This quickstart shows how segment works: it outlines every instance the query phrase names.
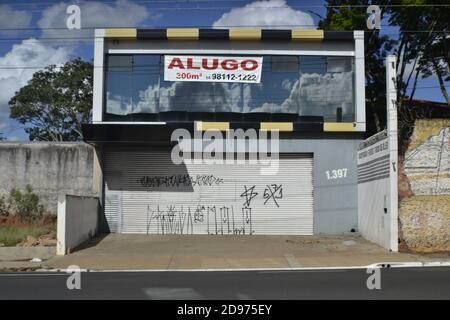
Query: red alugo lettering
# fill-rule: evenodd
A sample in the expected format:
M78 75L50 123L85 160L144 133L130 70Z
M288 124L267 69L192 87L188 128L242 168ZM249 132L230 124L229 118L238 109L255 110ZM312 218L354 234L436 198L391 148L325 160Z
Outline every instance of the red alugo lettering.
M173 58L168 67L168 69L178 68L181 69L185 69L185 68L180 58Z
M248 59L247 60L243 60L241 63L241 68L246 71L252 71L258 68L258 62L256 60ZM251 66L249 67L248 65L250 62Z
M198 65L197 67L193 65L193 58L187 58L187 68L190 69L199 70L200 68Z
M222 61L221 66L224 70L237 70L239 66L238 65L237 61L233 59L227 59Z
M203 58L202 61L202 68L206 70L213 70L217 69L218 65L218 59L216 58L212 59L213 64L212 64L211 68L209 65L208 67L208 60L207 58Z

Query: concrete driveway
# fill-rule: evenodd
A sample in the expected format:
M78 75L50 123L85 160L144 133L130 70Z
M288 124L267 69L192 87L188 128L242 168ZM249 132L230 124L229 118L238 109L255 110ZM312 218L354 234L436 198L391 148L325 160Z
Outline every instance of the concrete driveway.
M358 235L330 236L227 236L193 235L186 236L174 235L167 235L161 236L147 235L105 234L93 239L71 254L66 256L57 256L45 262L44 267L62 269L66 268L71 265L76 265L84 269L104 270L151 269L169 270L174 269L234 269L259 268L337 267L346 266L366 266L374 263L393 262L415 262L423 260L423 256L403 253L391 253L375 244L368 242Z

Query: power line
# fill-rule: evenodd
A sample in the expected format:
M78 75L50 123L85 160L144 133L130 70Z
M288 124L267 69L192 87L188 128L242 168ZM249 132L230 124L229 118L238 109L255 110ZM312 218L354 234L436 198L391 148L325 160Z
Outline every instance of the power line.
M152 75L156 75L160 76L163 74L159 71L155 69L160 69L160 65L154 67L155 71L144 72L140 71L136 72L130 71L108 71L113 74L124 73L124 74L145 75L151 76ZM19 70L26 69L32 69L41 70L46 68L47 66L38 67L30 66L19 67L0 67L0 70L10 70L21 69ZM416 86L416 89L421 89L442 88L438 85L436 86ZM299 71L298 73L299 75L304 74L319 74L316 72L305 72ZM303 64L310 67L313 66L319 66L321 67L326 65L324 64ZM107 66L93 66L93 68L107 69ZM450 85L445 85L442 87L450 88ZM404 89L413 89L413 87L408 87ZM326 74L334 74L332 73L326 72ZM118 68L127 68L125 67L115 67ZM143 67L141 64L137 67ZM294 78L294 81L299 80ZM149 67L153 67L150 64ZM282 73L284 72L279 72Z
M158 3L173 3L184 4L207 3L211 4L211 0L133 0L132 2L135 4ZM337 5L304 5L298 4L300 5L288 5L289 7L310 8L340 8L344 7L357 8L365 8L370 5L353 5L349 4ZM399 7L404 8L427 7L450 7L450 4L385 4L380 4L379 7ZM47 1L35 1L31 2L17 3L18 2L10 3L3 3L5 4L17 6L31 6L48 5L55 4L55 2ZM217 0L217 2L232 3L237 3L241 2L247 4L248 4L248 0ZM117 2L113 0L107 0L105 1L101 1L101 3L108 4L114 4ZM86 3L86 1L82 1L78 4ZM266 8L271 8L269 7L263 7ZM76 2L73 4L77 4Z
M131 73L132 71L113 70L115 69L126 69L133 70L133 73L138 70L137 74L146 74L150 75L154 73L150 70L156 70L160 68L161 64L148 65L144 64L135 64L128 66L109 66L112 70L109 70L109 72L118 73ZM352 60L361 59L365 59L351 56L330 56L322 55L324 56L306 55L294 55L300 58L301 61L302 57L321 58L332 58L346 60L349 58ZM2 69L6 70L25 69L43 69L51 65L56 65L54 64L51 64L43 66L0 66L0 70ZM323 63L319 62L302 62L295 64L301 68L304 67L326 67L328 62L324 61ZM217 56L266 56L263 54L245 54L241 55L237 54L221 54ZM108 69L108 67L106 64L103 66L93 66L93 68ZM428 58L437 58L439 59L446 58L446 56L431 56ZM273 62L264 62L264 66L270 66L274 64ZM208 56L212 54L194 54L200 56ZM112 56L123 56L123 54L112 54ZM154 56L163 55L164 57L164 54L148 54L151 55L156 55ZM140 71L139 68L143 68L147 72ZM73 58L77 56L76 54L72 54ZM180 56L187 55L189 54L180 54ZM281 63L274 63L278 65Z
M174 6L168 7L157 7L159 6L150 7L146 6L145 8L151 9L153 12L164 11L204 11L227 10L231 10L239 7L228 5L230 6L212 6L192 7L180 6L175 4ZM360 8L362 9L368 7L367 5L354 5L332 6L317 6L295 5L291 5L287 6L275 6L255 7L261 9L268 9L270 10L292 8L290 9L315 8L331 9L336 8ZM402 8L446 8L450 7L450 4L444 4L440 5L436 4L437 5L382 5L383 8L389 7L393 8L397 7ZM29 9L24 8L22 9L28 12L42 12L50 7L42 8L40 9ZM151 2L147 2L142 1L133 3L138 5ZM38 7L40 4L30 4L30 6ZM113 4L116 2L101 2L107 4L109 3ZM188 0L186 3L194 3ZM21 8L16 8L20 10Z

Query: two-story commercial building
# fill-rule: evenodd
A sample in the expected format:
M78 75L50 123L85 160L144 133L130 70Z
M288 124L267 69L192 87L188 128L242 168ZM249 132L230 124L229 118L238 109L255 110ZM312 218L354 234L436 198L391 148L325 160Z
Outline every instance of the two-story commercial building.
M360 31L350 32L331 32L316 30L204 29L96 29L95 45L93 122L84 126L85 141L95 146L99 156L103 178L103 207L106 227L113 233L241 235L259 234L294 235L335 234L357 230L357 148L365 133L364 33ZM237 148L231 151L233 159L243 155L247 162L210 163L190 161L188 157L181 163L174 163L172 154L177 142L171 138L176 129L184 129L196 139L209 130L224 133L239 129L268 133L270 138L279 132L279 157L277 174L261 175L262 162L250 163L250 152Z

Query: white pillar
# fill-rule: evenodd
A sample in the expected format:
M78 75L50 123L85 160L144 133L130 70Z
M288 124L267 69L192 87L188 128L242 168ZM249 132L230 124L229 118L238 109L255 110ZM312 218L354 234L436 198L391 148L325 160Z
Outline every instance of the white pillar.
M67 253L66 246L66 195L64 194L59 194L58 196L57 219L57 242L56 251L57 255L64 255Z
M387 57L386 68L386 87L387 109L387 127L389 143L390 163L390 201L389 205L390 221L390 247L391 251L398 252L398 140L397 117L397 95L396 72L396 56L391 55Z
M356 111L355 119L357 131L366 132L366 122L365 91L365 62L364 39L364 31L354 31L355 47L355 113Z
M95 29L94 50L94 60L93 83L93 110L92 123L98 123L102 122L103 107L104 99L104 56L105 52L104 33L104 29Z

